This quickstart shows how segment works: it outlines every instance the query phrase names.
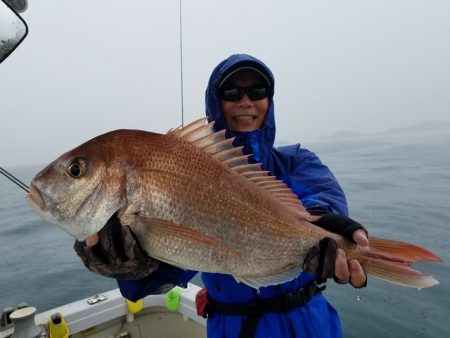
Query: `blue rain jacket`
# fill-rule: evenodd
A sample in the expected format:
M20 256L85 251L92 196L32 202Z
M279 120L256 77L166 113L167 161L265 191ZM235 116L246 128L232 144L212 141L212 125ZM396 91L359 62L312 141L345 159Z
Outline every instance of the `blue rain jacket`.
M236 132L228 129L221 113L217 92L218 84L225 74L236 67L245 64L255 66L266 75L274 88L274 79L270 69L259 60L243 53L231 56L220 63L212 72L206 92L206 114L209 121L216 121L215 130L227 129L226 137L236 137L234 144L238 146L244 145L244 152L253 154L253 161L262 163L264 169L269 171L290 186L311 214L321 214L331 212L348 215L345 195L331 172L314 153L295 145L274 148L275 132L274 105L272 96L263 128L250 132ZM258 325L255 337L321 337L341 337L340 321L337 312L327 301L322 294L318 294L306 305L286 313L271 313L263 315ZM264 287L257 290L235 280L233 276L214 273L202 273L202 279L212 299L224 303L244 303L258 298L263 299L296 291L316 276L303 273L296 279L280 285ZM179 285L184 287L196 272L179 269L162 263L157 271L150 276L136 281L118 281L122 294L130 300L137 300L149 294L165 291L165 286ZM228 316L215 314L207 320L207 332L209 338L237 338L245 316Z

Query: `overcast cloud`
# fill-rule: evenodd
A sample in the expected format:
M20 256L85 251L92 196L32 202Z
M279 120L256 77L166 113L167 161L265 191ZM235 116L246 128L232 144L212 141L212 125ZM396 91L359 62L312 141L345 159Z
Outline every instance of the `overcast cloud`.
M183 27L184 122L188 122L204 115L204 92L210 73L218 62L233 53L249 53L263 60L274 71L276 82L276 97L277 141L300 142L304 139L329 135L344 130L372 133L428 121L450 121L450 2L446 0L366 0L289 1L231 0L225 1L191 0L182 2ZM57 0L29 0L28 10L22 14L30 29L28 37L12 56L0 65L0 153L2 166L30 163L47 163L69 149L105 131L121 128L138 128L162 133L181 123L180 72L179 1Z

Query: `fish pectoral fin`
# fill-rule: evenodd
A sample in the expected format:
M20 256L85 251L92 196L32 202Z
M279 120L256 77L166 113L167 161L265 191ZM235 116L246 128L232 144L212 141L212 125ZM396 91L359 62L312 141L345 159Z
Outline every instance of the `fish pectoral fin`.
M195 229L190 228L184 225L175 223L167 220L153 218L149 219L139 217L139 222L141 227L143 226L148 228L146 232L148 236L163 238L168 242L174 243L181 241L183 244L193 246L206 246L213 249L237 253L230 247L211 236Z
M292 280L300 275L302 271L302 267L300 263L300 265L290 266L285 269L279 273L269 275L259 276L235 276L236 280L250 286L251 287L256 289L262 287L281 284Z

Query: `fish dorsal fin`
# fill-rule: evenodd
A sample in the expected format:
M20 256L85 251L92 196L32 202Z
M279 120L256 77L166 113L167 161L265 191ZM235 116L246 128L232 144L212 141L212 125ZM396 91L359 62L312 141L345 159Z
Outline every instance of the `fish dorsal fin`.
M261 170L262 163L249 163L248 158L252 155L244 155L242 151L243 147L235 147L232 145L234 138L225 138L225 130L214 132L214 122L208 123L206 118L200 118L183 127L176 128L169 131L167 135L181 139L192 144L201 149L223 164L229 167L238 173L267 191L279 200L283 204L304 218L310 216L299 199L285 183L273 176L270 176L268 171Z
M206 125L207 126L211 124L205 124L206 120L206 118L201 118L192 122L185 126L180 126L176 128L169 130L168 135L172 135L179 138L184 138L186 134L187 134L192 131L202 127ZM211 127L212 129L213 125L212 123Z

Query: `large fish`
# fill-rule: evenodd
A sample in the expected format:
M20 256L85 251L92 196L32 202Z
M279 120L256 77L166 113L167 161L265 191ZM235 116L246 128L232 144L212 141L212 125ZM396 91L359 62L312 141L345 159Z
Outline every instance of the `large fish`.
M254 287L278 284L292 279L300 274L304 258L311 247L327 236L334 238L350 259L357 258L366 273L393 283L418 288L425 288L438 284L437 280L411 268L410 264L417 261L441 261L439 257L415 245L385 239L369 238L370 247L361 247L335 234L326 231L308 222L312 218L288 186L262 170L260 164L250 164L240 148L232 147L232 139L225 139L224 132L213 132L213 124L200 119L183 128L178 128L165 135L135 130L116 130L99 136L62 155L36 175L31 184L31 190L26 199L43 218L61 228L80 241L95 235L115 212L123 224L128 224L149 256L176 266L199 271L232 274L237 280Z

